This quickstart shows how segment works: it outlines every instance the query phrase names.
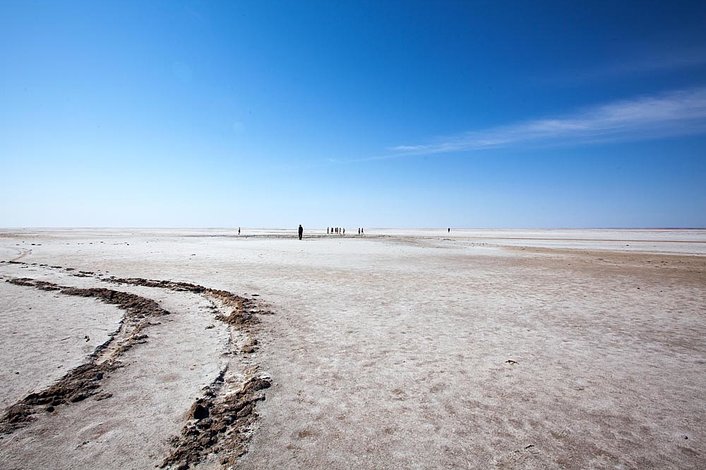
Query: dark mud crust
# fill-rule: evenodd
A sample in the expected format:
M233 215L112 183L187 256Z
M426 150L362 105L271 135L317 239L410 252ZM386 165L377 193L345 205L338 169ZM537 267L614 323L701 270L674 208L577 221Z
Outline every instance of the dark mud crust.
M250 427L257 417L254 404L265 398L261 390L271 387L271 380L265 376L251 376L237 392L230 394L223 394L223 388L227 386L224 382L224 370L213 383L204 389L204 396L196 401L190 411L190 418L180 435L172 439L173 450L163 462L161 468L166 467L184 469L201 462L210 454L217 454L221 465L228 466L235 465L238 458L246 452Z
M77 367L70 371L56 383L41 392L30 394L20 401L7 408L0 421L0 434L9 434L33 420L33 415L37 412L39 407L44 406L46 411L51 412L57 407L64 404L78 402L98 393L100 382L108 373L118 368L119 364L115 362L105 362L99 365L92 362Z
M255 406L257 402L265 399L264 393L259 391L270 387L271 381L269 377L256 374L258 367L254 366L245 374L248 378L234 394L227 391L234 386L226 383L224 369L212 384L204 388L204 395L195 401L189 413L189 420L182 429L181 434L171 440L173 448L168 457L162 463L161 467L186 469L205 460L211 454L217 454L221 465L230 467L236 464L238 458L247 452L247 444L250 438L250 430L257 417ZM185 291L216 299L225 307L232 310L228 315L217 313L215 318L244 333L253 334L253 326L260 322L255 314L273 314L268 310L260 308L261 302L240 296L224 290L214 289L190 283L139 278L119 278L111 277L100 279L105 282L168 289L176 291ZM257 340L251 336L241 349L241 353L248 354L256 351Z
M105 282L150 287L163 288L178 291L185 291L208 296L217 299L227 307L232 308L231 314L227 315L218 314L214 317L219 320L243 329L249 330L248 327L259 322L259 319L254 315L272 314L270 310L261 309L258 302L252 299L239 296L224 290L209 288L200 285L184 282L145 279L143 278L119 278L112 277L100 279Z
M228 393L235 385L226 384L224 369L212 384L204 388L203 396L195 401L189 413L190 418L179 435L172 438L173 449L160 467L184 469L203 461L211 454L217 454L221 464L229 467L235 465L238 458L246 453L252 426L258 416L255 410L256 403L265 399L263 390L271 386L271 378L257 374L258 366L253 366L246 371L247 379L235 393ZM232 311L227 315L216 313L215 318L244 333L253 334L253 327L260 321L255 315L274 314L259 300L239 296L227 291L185 282L132 278L101 277L96 278L103 282L184 291L202 295L216 300ZM116 359L98 364L97 360L108 348L112 339L99 346L92 355L92 362L77 368L52 387L67 388L62 382L65 378L80 385L75 394L69 394L69 403L74 396L83 399L98 392L100 379L108 372L120 367L117 356L147 335L140 335L141 330L150 324L136 324L131 336L111 353ZM109 303L116 303L127 311L139 315L144 312L149 312L146 317L169 313L158 306L153 300L108 289L80 289L64 287L46 282L24 278L7 281L20 285L32 286L44 290L59 291L64 294L98 297ZM0 436L8 426L10 432L30 420L38 405L27 401L30 397L8 408L6 415L0 422ZM257 340L251 336L241 348L241 354L251 354L257 350ZM96 277L91 271L79 271L70 275L80 277ZM110 394L97 394L96 400L108 398ZM68 270L60 266L49 266L55 269ZM12 264L27 264L20 261L13 261ZM127 314L121 324L126 320L132 318ZM46 410L54 410L51 403Z
M246 297L242 297L225 290L209 288L204 286L186 282L148 279L142 278L119 278L112 276L97 278L101 281L116 284L122 284L167 289L176 291L187 292L209 296L218 300L226 306L233 309L229 315L216 314L216 319L242 328L258 323L259 319L253 315L261 315L274 314L270 310L261 308L262 302ZM47 282L29 280L33 286L46 290L59 290L59 287ZM79 271L70 275L77 277L95 277L95 273L91 271ZM76 271L75 268L65 268L61 266L49 266L50 268L59 269L69 272ZM0 261L2 263L25 265L29 264L22 261Z
M144 341L148 337L141 332L150 325L150 318L168 314L169 312L161 308L155 301L132 294L103 288L81 288L67 287L47 282L25 278L10 278L5 281L15 285L31 287L46 291L54 291L66 295L96 298L106 303L115 305L126 312L120 322L120 326L107 341L97 347L89 357L89 361L69 371L65 376L45 390L31 394L7 408L0 420L0 434L9 434L34 419L33 415L37 412L39 407L44 406L46 411L51 412L58 406L83 400L98 393L102 380L109 373L120 367L119 357L134 345ZM104 399L108 394L102 394Z

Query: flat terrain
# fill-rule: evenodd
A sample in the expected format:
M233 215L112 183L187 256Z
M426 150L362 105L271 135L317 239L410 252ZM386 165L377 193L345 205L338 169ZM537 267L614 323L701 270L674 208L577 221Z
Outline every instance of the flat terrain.
M706 468L706 230L366 230L366 235L326 236L324 231L305 230L305 240L294 239L294 231L243 230L240 237L227 230L2 230L0 236L0 323L0 402L5 410L0 427L1 468L142 468L192 466L199 468L442 468Z

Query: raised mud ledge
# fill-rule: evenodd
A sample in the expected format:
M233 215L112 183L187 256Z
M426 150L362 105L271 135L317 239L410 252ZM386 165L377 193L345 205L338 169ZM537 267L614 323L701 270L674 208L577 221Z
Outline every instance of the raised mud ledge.
M204 388L204 395L195 402L190 411L190 418L178 437L172 439L173 450L160 466L183 469L202 461L210 454L217 454L221 464L230 466L235 464L238 458L246 452L250 434L249 430L257 417L255 406L257 402L266 399L261 390L271 387L271 379L263 375L251 375L235 393L227 393L228 384L224 380L225 372L224 369L212 384Z
M119 327L106 342L96 347L87 362L73 369L51 386L39 392L30 394L6 409L0 420L0 436L10 433L36 419L34 415L43 407L45 412L56 412L56 407L81 401L92 396L97 400L111 398L109 393L100 393L101 382L111 372L123 367L119 359L120 355L135 345L146 341L148 337L142 331L151 325L153 317L170 314L153 300L130 293L104 288L80 288L64 286L45 281L23 278L5 278L8 283L71 296L92 297L126 310ZM226 378L227 367L219 372L219 376L209 385L204 387L202 396L195 401L190 410L189 417L180 434L171 438L172 450L161 464L161 468L188 468L215 454L222 465L231 467L246 451L252 427L258 416L255 407L257 402L266 399L263 390L270 387L272 379L260 373L258 365L251 365L245 372L245 378L238 382ZM91 272L56 266L38 265L45 269L61 270L72 276L93 277L102 282L184 291L202 295L215 301L224 308L214 308L214 318L247 335L240 351L229 351L247 354L257 351L253 328L260 320L254 315L273 314L258 300L240 296L227 291L184 282L133 278L102 277ZM1 263L25 265L31 264L14 260ZM233 349L232 339L228 347Z
M57 292L66 295L96 298L106 303L115 305L126 312L120 322L118 329L112 333L107 341L96 347L87 362L71 370L54 384L39 392L30 394L18 402L8 407L0 419L0 434L8 434L32 420L39 407L46 405L45 411L53 412L58 406L81 401L98 393L101 381L109 373L122 366L118 360L122 354L135 345L146 340L147 336L143 332L151 323L152 318L169 314L153 300L128 293L102 288L80 288L61 286L53 283L25 278L10 278L5 281L15 285L37 288L41 290ZM108 395L98 395L99 399L108 398Z

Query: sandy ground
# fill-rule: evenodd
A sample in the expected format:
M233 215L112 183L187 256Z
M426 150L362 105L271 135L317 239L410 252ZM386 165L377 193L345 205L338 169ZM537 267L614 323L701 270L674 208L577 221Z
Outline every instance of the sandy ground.
M241 238L226 230L0 230L1 280L24 278L84 289L106 287L156 301L169 315L150 320L146 337L118 356L120 366L100 381L99 395L34 413L31 420L0 436L2 468L147 468L162 464L178 444L172 438L195 424L193 405L209 393L203 387L218 387L214 400L222 402L246 389L249 376L271 377L272 387L256 391L255 414L233 430L246 453L222 465L224 438L198 465L213 469L236 461L240 468L706 468L706 230L532 230L366 230L366 236L325 236L325 230L307 230L305 240L295 240L288 231L243 230ZM62 373L79 365L116 330L125 310L99 300L3 282L0 286L1 401L5 408L61 379ZM207 293L104 281L110 276L186 282L258 300L258 324L246 328L217 319L230 310ZM256 338L255 352L242 350ZM225 371L223 387L217 378Z

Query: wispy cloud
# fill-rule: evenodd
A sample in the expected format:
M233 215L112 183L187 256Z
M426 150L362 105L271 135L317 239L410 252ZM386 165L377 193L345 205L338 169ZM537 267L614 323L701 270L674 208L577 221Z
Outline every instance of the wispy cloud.
M701 49L697 51L687 51L679 55L666 55L658 58L650 57L606 66L592 71L579 74L579 78L589 80L655 73L677 71L684 69L699 67L706 65L706 50Z
M576 85L583 86L587 83L593 83L597 81L628 80L638 77L665 75L677 73L683 73L687 70L706 67L706 48L700 47L686 47L682 46L659 50L642 51L624 55L609 62L590 65L586 68L573 68L569 70L556 71L550 76L538 77L534 78L540 83L557 85Z
M509 125L471 131L458 135L436 140L428 143L399 145L390 149L393 154L381 158L394 158L409 155L421 155L534 145L574 145L616 141L643 140L664 137L694 134L706 132L706 88L697 88L652 96L644 96L636 99L619 101L582 110L565 116L525 121Z

